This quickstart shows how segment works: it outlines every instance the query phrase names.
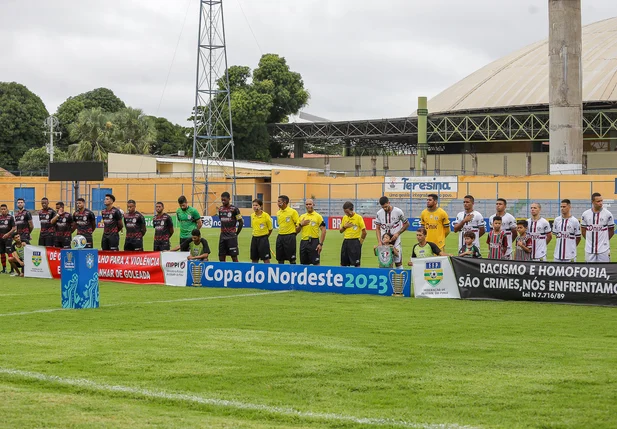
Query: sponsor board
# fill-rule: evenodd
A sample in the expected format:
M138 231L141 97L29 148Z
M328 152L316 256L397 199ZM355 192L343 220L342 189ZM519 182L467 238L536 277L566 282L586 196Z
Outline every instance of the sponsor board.
M391 198L421 198L433 193L437 194L444 199L453 199L458 197L458 176L445 176L441 177L435 176L409 176L407 177L401 176L395 177L384 177L384 187L385 195Z
M408 275L398 276L391 275L401 273L405 270L393 270L374 268L353 268L339 267L238 263L234 264L211 262L188 261L188 269L187 286L197 286L235 288L253 288L269 290L293 290L349 294L365 294L387 296L395 295L395 286L400 289L403 296L410 296L410 279ZM394 280L398 279L402 284L396 285Z
M190 253L188 252L161 252L161 264L163 271L166 285L175 286L186 286L187 282L188 263L187 258Z
M430 258L413 259L413 278L414 296L424 298L460 298L459 291L456 282L453 270L448 257L434 257Z

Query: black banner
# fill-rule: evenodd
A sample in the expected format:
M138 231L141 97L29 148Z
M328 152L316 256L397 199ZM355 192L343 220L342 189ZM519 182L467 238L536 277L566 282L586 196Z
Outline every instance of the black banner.
M576 264L479 259L452 257L451 261L454 269L456 280L462 299L489 299L535 301L573 303L617 306L617 263L597 264Z

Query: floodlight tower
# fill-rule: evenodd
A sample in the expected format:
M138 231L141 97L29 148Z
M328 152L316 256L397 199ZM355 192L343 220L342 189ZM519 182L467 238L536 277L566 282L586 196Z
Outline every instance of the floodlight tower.
M226 178L232 177L231 195L235 196L236 184L235 160L228 69L222 0L200 0L200 13L197 55L197 63L194 117L193 157L192 170L192 194L191 205L199 207L204 214L209 214L209 209L216 201L211 185L217 184L227 184Z

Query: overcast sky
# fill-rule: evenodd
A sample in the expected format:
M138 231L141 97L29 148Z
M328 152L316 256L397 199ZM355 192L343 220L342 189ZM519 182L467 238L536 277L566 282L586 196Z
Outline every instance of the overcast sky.
M262 53L275 53L285 57L293 70L301 73L311 97L304 111L333 120L344 120L406 116L415 110L418 96L433 96L484 65L526 45L548 37L548 6L546 0L224 0L229 65L247 65L254 69ZM99 87L110 88L129 105L184 125L194 102L197 31L200 0L30 0L0 0L0 81L17 81L40 96L51 114L68 97ZM583 25L617 15L617 0L583 0Z

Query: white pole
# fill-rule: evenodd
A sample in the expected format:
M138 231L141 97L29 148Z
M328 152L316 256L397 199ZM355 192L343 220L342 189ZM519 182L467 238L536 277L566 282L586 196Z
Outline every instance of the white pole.
M54 154L53 138L54 132L53 133L54 122L52 117L51 116L49 121L50 123L50 139L49 148L50 162L53 162Z

